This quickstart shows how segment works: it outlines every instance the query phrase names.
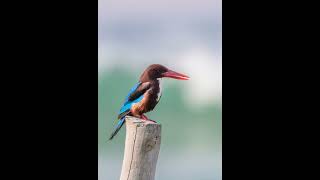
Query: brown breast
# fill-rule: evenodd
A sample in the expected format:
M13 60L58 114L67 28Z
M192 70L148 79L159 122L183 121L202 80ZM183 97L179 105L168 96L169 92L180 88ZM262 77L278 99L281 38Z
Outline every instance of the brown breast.
M158 102L160 93L159 95L160 90L159 81L157 80L152 82L151 87L149 90L148 89L144 95L144 98L138 103L132 106L132 113L138 115L142 115L140 114L146 113L154 109Z

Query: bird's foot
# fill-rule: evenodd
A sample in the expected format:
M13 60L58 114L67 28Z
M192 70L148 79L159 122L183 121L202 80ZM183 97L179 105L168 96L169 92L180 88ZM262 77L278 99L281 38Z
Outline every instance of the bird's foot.
M148 117L142 114L141 117L143 120L148 120Z
M143 120L155 123L158 123L156 121L152 120L151 120L146 116L142 114L141 117Z

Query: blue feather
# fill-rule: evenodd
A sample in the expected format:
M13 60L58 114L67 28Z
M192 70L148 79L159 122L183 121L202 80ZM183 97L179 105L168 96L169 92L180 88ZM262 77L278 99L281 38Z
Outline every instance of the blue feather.
M130 89L130 91L126 97L125 101L123 105L120 110L119 114L120 114L129 110L130 110L133 104L136 103L140 102L143 98L143 95L142 95L138 98L132 101L129 101L129 98L132 93L136 91L136 90L139 86L141 83L142 82L138 82L137 84ZM118 122L114 129L114 130L111 135L109 139L109 140L113 139L113 138L118 132L121 128L125 122L125 116L118 121Z
M114 130L111 135L109 139L110 140L112 140L115 135L116 135L123 125L125 121L125 117L124 117L120 119L118 123L115 127Z
M133 104L136 103L140 102L143 98L144 97L142 94L141 96L133 101L128 102L123 106L121 108L119 114L120 114L126 111L130 110Z
M124 105L129 102L128 100L131 94L138 88L141 83L142 82L139 82L133 86L130 90L130 91L126 97L124 104Z
M138 82L130 91L126 97L125 101L119 112L119 114L120 114L129 110L130 110L133 104L136 103L140 102L143 98L143 95L142 95L138 98L132 101L129 101L129 98L132 93L135 92L135 91L139 86L141 83L142 82Z

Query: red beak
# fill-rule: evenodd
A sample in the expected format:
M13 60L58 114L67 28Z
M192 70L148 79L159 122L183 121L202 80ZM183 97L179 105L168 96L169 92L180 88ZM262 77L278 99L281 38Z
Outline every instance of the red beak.
M181 80L189 80L189 77L183 74L175 72L176 71L168 70L167 72L163 73L162 74L163 77L165 77Z

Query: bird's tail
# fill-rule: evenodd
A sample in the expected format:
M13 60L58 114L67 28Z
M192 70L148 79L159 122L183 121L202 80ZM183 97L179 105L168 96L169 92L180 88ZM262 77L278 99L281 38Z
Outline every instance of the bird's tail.
M119 131L123 125L125 121L125 117L122 117L119 121L117 125L116 124L115 128L110 137L109 140L112 140L113 138Z

